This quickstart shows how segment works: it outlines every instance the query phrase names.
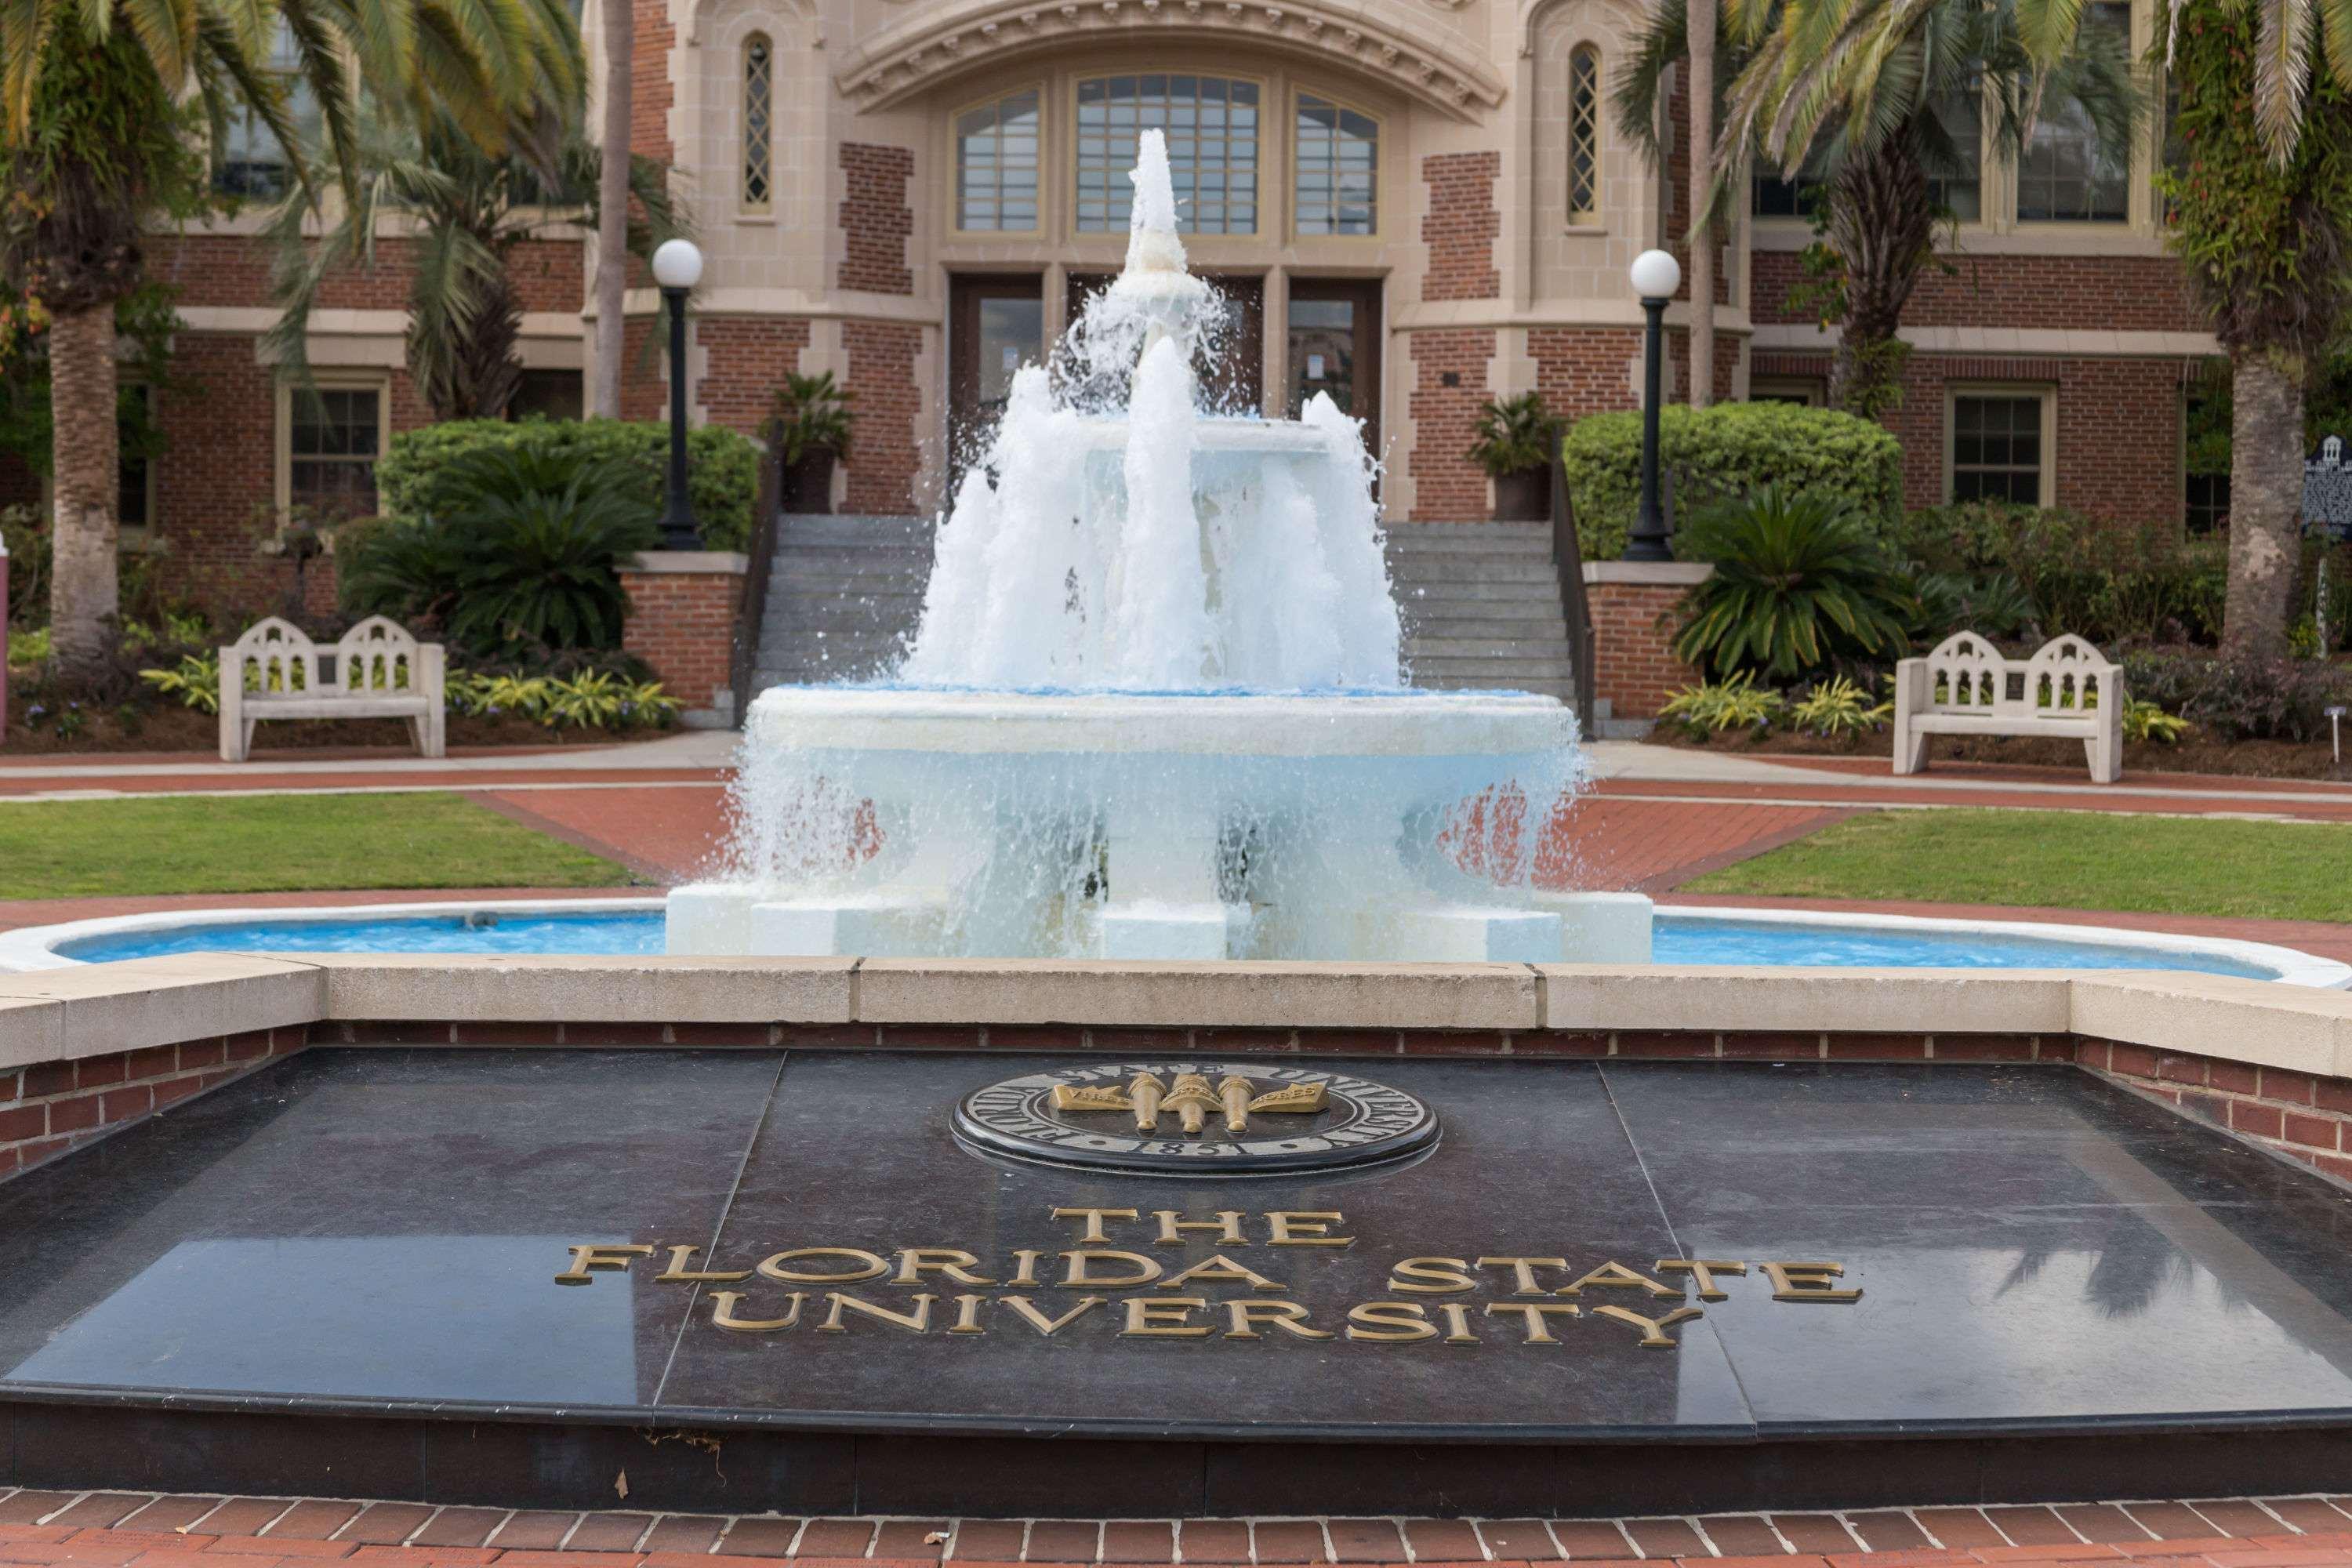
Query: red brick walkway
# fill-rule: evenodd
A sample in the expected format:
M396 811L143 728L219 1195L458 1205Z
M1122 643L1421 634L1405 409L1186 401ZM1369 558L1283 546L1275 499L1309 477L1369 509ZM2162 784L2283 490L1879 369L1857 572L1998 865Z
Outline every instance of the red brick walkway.
M1491 1563L1518 1565L1591 1560L1898 1568L2005 1563L2127 1563L2261 1568L2352 1563L2352 1498L2307 1497L1571 1520L1458 1521L1378 1518L1091 1521L715 1516L525 1511L410 1503L25 1490L0 1496L0 1564L79 1563L142 1568L263 1568L336 1558L415 1568L674 1568L715 1557L750 1563L938 1564L1127 1564Z

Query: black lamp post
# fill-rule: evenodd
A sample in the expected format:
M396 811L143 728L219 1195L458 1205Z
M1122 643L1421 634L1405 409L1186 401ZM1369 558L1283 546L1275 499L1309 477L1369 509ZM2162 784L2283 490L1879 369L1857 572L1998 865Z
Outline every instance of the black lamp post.
M1670 529L1660 504L1660 408L1662 401L1663 314L1682 280L1679 265L1669 252L1654 248L1637 256L1630 269L1631 279L1645 315L1643 422L1640 510L1622 558L1629 561L1670 562Z
M656 247L651 267L667 308L669 321L670 450L666 506L661 526L663 547L676 552L699 549L699 528L691 510L688 490L687 428L688 425L686 309L688 296L703 271L703 258L698 247L685 239L672 239Z

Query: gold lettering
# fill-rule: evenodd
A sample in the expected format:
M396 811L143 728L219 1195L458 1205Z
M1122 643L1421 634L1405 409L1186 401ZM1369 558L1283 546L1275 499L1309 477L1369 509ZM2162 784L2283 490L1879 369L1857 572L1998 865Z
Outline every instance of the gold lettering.
M783 1317L767 1320L749 1320L737 1317L737 1304L745 1300L745 1293L731 1291L713 1291L712 1296L712 1324L719 1329L747 1332L776 1331L793 1327L797 1321L806 1297L804 1292L793 1291L788 1296L789 1307Z
M1043 1335L1049 1337L1097 1307L1105 1304L1107 1299L1095 1296L1083 1297L1074 1307L1058 1318L1048 1318L1037 1309L1029 1298L1016 1295L1000 1297L1002 1304L1011 1309Z
M1336 1337L1329 1331L1307 1327L1308 1313L1304 1305L1292 1301L1258 1301L1244 1300L1224 1302L1231 1325L1223 1337L1233 1339L1256 1339L1262 1337L1255 1328L1259 1324L1281 1330L1296 1337L1310 1340L1328 1340Z
M1773 1300L1785 1301L1848 1302L1859 1300L1862 1289L1837 1289L1829 1282L1843 1274L1842 1264L1825 1262L1765 1261L1760 1266L1773 1287Z
M1160 1279L1163 1271L1159 1262L1142 1254L1118 1250L1076 1250L1061 1253L1066 1266L1063 1285L1128 1289L1147 1285ZM1116 1278L1103 1278L1093 1271L1095 1264L1121 1261L1134 1265L1137 1271L1130 1276Z
M1564 1270L1567 1266L1566 1259L1554 1258L1481 1257L1475 1260L1479 1268L1507 1266L1514 1270L1516 1285L1513 1294L1540 1296L1547 1294L1547 1289L1537 1282L1533 1275L1533 1268L1538 1266L1556 1268Z
M1179 1246L1183 1244L1182 1231L1217 1231L1220 1246L1241 1247L1249 1245L1241 1228L1243 1215L1241 1211L1217 1211L1214 1219L1207 1221L1188 1221L1180 1219L1178 1211L1153 1211L1159 1223L1158 1245Z
M1195 1264L1165 1280L1160 1288L1173 1289L1193 1280L1246 1282L1255 1290L1284 1290L1286 1286L1269 1279L1221 1253Z
M1697 1258L1660 1258L1654 1265L1661 1273L1688 1273L1696 1281L1698 1297L1705 1300L1727 1300L1727 1294L1715 1283L1716 1273L1744 1277L1748 1267L1743 1261Z
M1556 1344L1561 1342L1549 1333L1543 1320L1547 1315L1580 1316L1581 1309L1575 1304L1508 1302L1505 1303L1488 1303L1485 1309L1486 1315L1495 1316L1515 1312L1521 1314L1527 1335L1525 1342Z
M1187 1326L1191 1311L1210 1305L1204 1298L1167 1298L1130 1297L1124 1301L1125 1325L1119 1331L1121 1337L1205 1337L1213 1331L1208 1325Z
M1431 1257L1404 1259L1393 1266L1390 1284L1391 1289L1403 1292L1437 1294L1454 1293L1475 1290L1477 1280L1465 1271L1468 1266L1465 1259ZM1428 1281L1424 1283L1407 1283L1408 1279Z
M1639 1289L1657 1297L1679 1300L1682 1293L1679 1289L1664 1285L1612 1260L1597 1268L1553 1294L1563 1296L1578 1296L1587 1286L1597 1289Z
M584 1285L591 1282L591 1271L602 1269L626 1271L635 1258L651 1256L655 1249L651 1245L640 1244L608 1245L603 1244L577 1244L570 1247L572 1265L570 1269L554 1277L555 1282L566 1285Z
M1034 1286L1039 1282L1035 1271L1038 1261L1045 1254L1037 1249L1018 1249L1013 1253L1017 1265L1016 1273L1007 1283L1015 1286Z
M686 1245L674 1245L669 1247L670 1260L662 1272L656 1277L657 1282L732 1282L748 1279L751 1271L748 1269L737 1270L692 1271L687 1266L700 1247Z
M978 1321L978 1313L987 1298L971 1294L961 1294L952 1298L957 1307L956 1321L946 1331L951 1334L981 1334L985 1331Z
M843 1283L875 1278L890 1272L887 1263L876 1254L857 1248L828 1247L809 1247L779 1252L761 1261L756 1267L761 1275L789 1283ZM846 1272L825 1272L797 1270L784 1268L786 1261L819 1258L838 1258L856 1260L856 1266Z
M892 1283L904 1285L920 1283L919 1276L926 1272L935 1272L955 1282L969 1285L985 1285L996 1283L992 1278L970 1272L981 1263L976 1255L961 1249L916 1247L902 1249L898 1255L898 1270Z
M1603 1305L1593 1308L1594 1316L1612 1318L1633 1325L1643 1331L1643 1337L1637 1342L1644 1348L1674 1348L1676 1342L1663 1331L1665 1328L1682 1321L1702 1317L1701 1310L1694 1307L1681 1307L1654 1321L1626 1309L1613 1305Z
M1361 1304L1349 1310L1346 1338L1374 1342L1409 1342L1435 1337L1439 1331L1426 1321L1425 1310L1420 1303L1386 1301Z
M1357 1238L1350 1237L1334 1237L1329 1234L1330 1226L1344 1221L1344 1215L1338 1211L1272 1211L1265 1215L1269 1228L1269 1246L1353 1247Z
M1082 1247L1106 1243L1108 1238L1103 1229L1103 1221L1107 1218L1132 1219L1138 1217L1138 1211L1131 1208L1056 1207L1051 1210L1051 1217L1057 1219L1079 1218L1087 1222L1079 1242Z
M1437 1303L1438 1310L1444 1316L1449 1328L1444 1342L1448 1344L1475 1344L1480 1342L1477 1337L1470 1331L1467 1310L1464 1303Z
M915 1306L911 1312L900 1313L841 1291L829 1291L824 1293L832 1305L825 1321L818 1326L818 1332L848 1332L843 1319L845 1311L855 1311L874 1320L919 1334L927 1331L930 1307L937 1298L929 1293L918 1294L909 1299Z

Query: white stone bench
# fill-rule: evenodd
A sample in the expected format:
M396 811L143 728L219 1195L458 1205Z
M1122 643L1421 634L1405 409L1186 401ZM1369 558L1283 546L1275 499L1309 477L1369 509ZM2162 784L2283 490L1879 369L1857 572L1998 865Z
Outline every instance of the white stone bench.
M1926 657L1903 659L1896 668L1893 772L1904 775L1926 770L1928 737L1938 734L1969 735L2058 736L2083 740L2091 776L2095 782L2116 782L2122 773L2122 719L2126 701L2120 668L2078 636L2062 635L2024 659L2007 659L1980 636L1957 632Z
M445 650L440 644L423 644L390 619L378 616L352 626L331 648L322 649L299 628L278 617L264 618L220 653L219 716L220 755L229 763L247 760L257 724L263 720L400 718L405 721L422 756L437 759L446 753ZM247 690L247 669L254 670L254 689Z

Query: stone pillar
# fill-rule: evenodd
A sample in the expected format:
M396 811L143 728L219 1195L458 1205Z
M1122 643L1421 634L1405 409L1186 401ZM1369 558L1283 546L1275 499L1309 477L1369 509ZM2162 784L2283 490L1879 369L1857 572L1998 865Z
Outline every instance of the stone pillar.
M693 728L725 728L732 726L731 660L733 638L749 560L740 552L639 552L618 574L632 607L624 631L624 649L651 665L668 693L684 704L683 722Z
M1712 565L1706 563L1584 562L1582 574L1595 633L1595 699L1603 714L1597 728L1603 735L1624 736L1643 733L1672 689L1696 681L1698 673L1675 658L1670 647L1678 626L1677 606L1690 588L1712 576Z

